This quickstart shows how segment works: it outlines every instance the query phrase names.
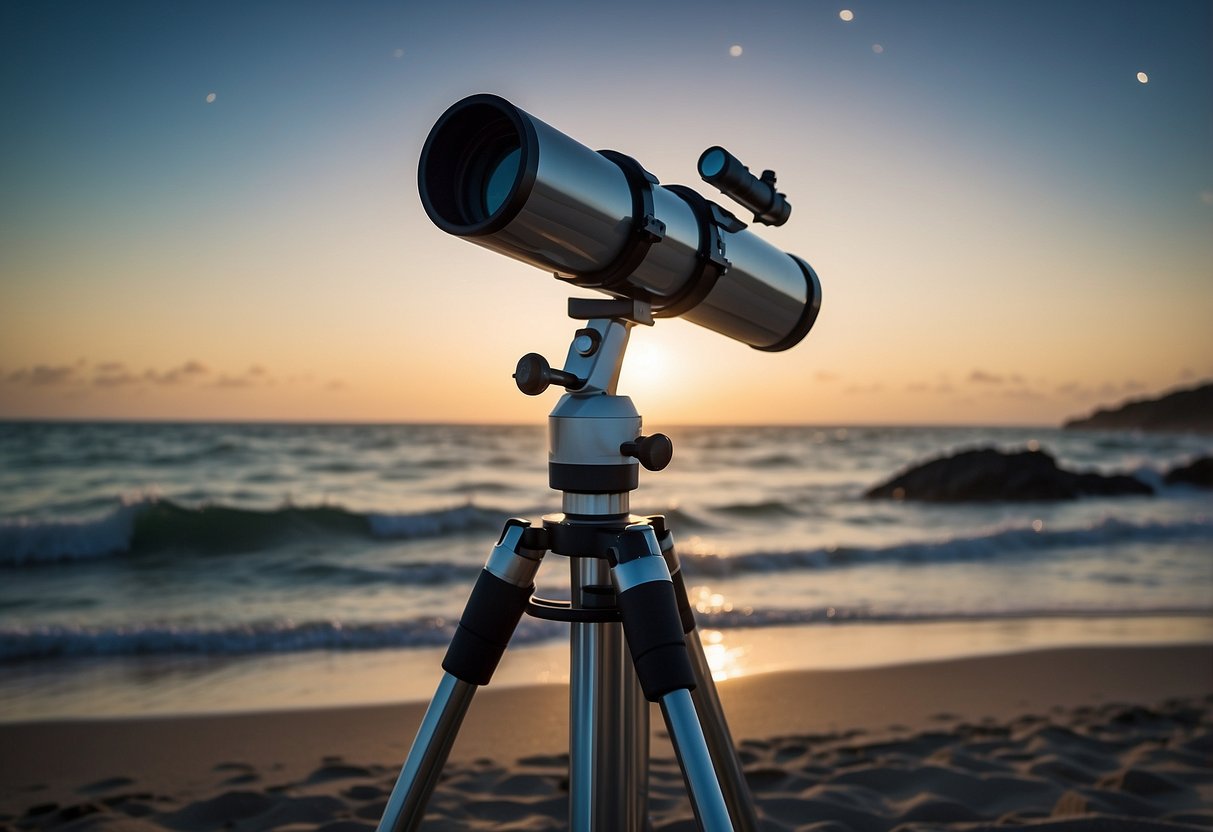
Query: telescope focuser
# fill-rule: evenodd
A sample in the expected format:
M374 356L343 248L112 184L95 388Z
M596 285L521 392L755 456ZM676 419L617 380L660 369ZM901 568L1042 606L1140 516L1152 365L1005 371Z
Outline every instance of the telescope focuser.
M530 353L519 359L513 377L519 390L529 396L541 395L551 384L556 384L570 390L576 390L584 385L585 380L565 371L553 369L544 357L536 353Z

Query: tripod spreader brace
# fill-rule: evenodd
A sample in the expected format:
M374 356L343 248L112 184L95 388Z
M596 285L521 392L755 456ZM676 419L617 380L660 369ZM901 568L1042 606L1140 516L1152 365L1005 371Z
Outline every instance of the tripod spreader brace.
M645 698L654 703L675 689L693 690L697 685L687 652L682 612L687 603L679 604L669 569L653 526L645 520L627 525L606 550L615 588L613 606L609 595L604 593L604 606L596 611L605 620L620 620ZM535 545L534 535L526 542L530 522L511 517L476 582L442 664L444 670L464 682L481 687L488 684L524 612L531 612L534 578L544 552L528 548Z
M624 528L599 529L583 526L572 527L583 533L575 536L561 534L562 515L545 517L543 528L533 528L528 520L509 518L476 582L442 664L444 670L463 681L480 687L489 683L523 614L570 623L622 622L646 699L656 702L663 693L678 687L695 688L695 678L685 660L685 636L695 629L694 619L664 516L629 517ZM581 556L602 557L610 563L620 589L601 587L601 605L588 608L573 608L568 601L555 601L535 596L534 577L545 550L559 551L572 542L592 544L581 550ZM648 559L659 554L662 564Z

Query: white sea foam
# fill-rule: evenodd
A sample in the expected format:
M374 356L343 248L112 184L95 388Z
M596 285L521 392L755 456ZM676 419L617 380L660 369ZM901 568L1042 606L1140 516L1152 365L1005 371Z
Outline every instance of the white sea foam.
M20 565L42 562L91 559L122 553L129 548L136 516L146 505L145 501L128 502L99 518L35 520L20 518L13 520L0 520L0 565Z

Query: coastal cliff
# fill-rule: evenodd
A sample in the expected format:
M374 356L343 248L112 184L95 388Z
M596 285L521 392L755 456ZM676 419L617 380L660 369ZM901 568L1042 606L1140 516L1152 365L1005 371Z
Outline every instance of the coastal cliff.
M1197 387L1176 391L1155 399L1130 400L1116 407L1099 409L1089 416L1069 419L1062 426L1067 429L1117 430L1124 429L1164 432L1188 432L1213 433L1213 383L1207 383Z

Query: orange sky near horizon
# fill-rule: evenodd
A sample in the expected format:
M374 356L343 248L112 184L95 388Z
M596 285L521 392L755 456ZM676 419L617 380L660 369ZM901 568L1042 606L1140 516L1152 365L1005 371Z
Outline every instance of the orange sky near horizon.
M1181 3L1155 18L1136 2L1093 23L1081 6L1061 4L1049 20L1009 5L870 3L841 20L838 4L774 2L756 9L746 27L719 27L662 10L648 33L629 35L619 21L543 3L512 13L487 5L474 21L447 9L411 10L374 2L292 16L273 4L245 12L180 10L108 22L80 5L63 18L34 6L3 13L0 76L15 125L0 144L0 418L541 423L557 396L524 397L509 378L520 355L538 351L559 366L576 325L565 316L566 288L543 273L441 233L425 216L416 193L416 161L428 130L446 107L472 92L495 91L591 148L611 147L636 157L665 183L683 182L724 203L693 169L702 148L719 142L756 169L773 167L795 210L787 227L755 232L812 263L823 281L823 310L810 336L788 353L762 353L680 320L635 330L619 392L631 395L648 424L1057 424L1068 415L1213 379L1213 102L1206 5ZM661 78L659 95L638 96L614 83L621 60L638 77ZM708 78L727 117L697 95ZM541 29L550 49L525 36Z

